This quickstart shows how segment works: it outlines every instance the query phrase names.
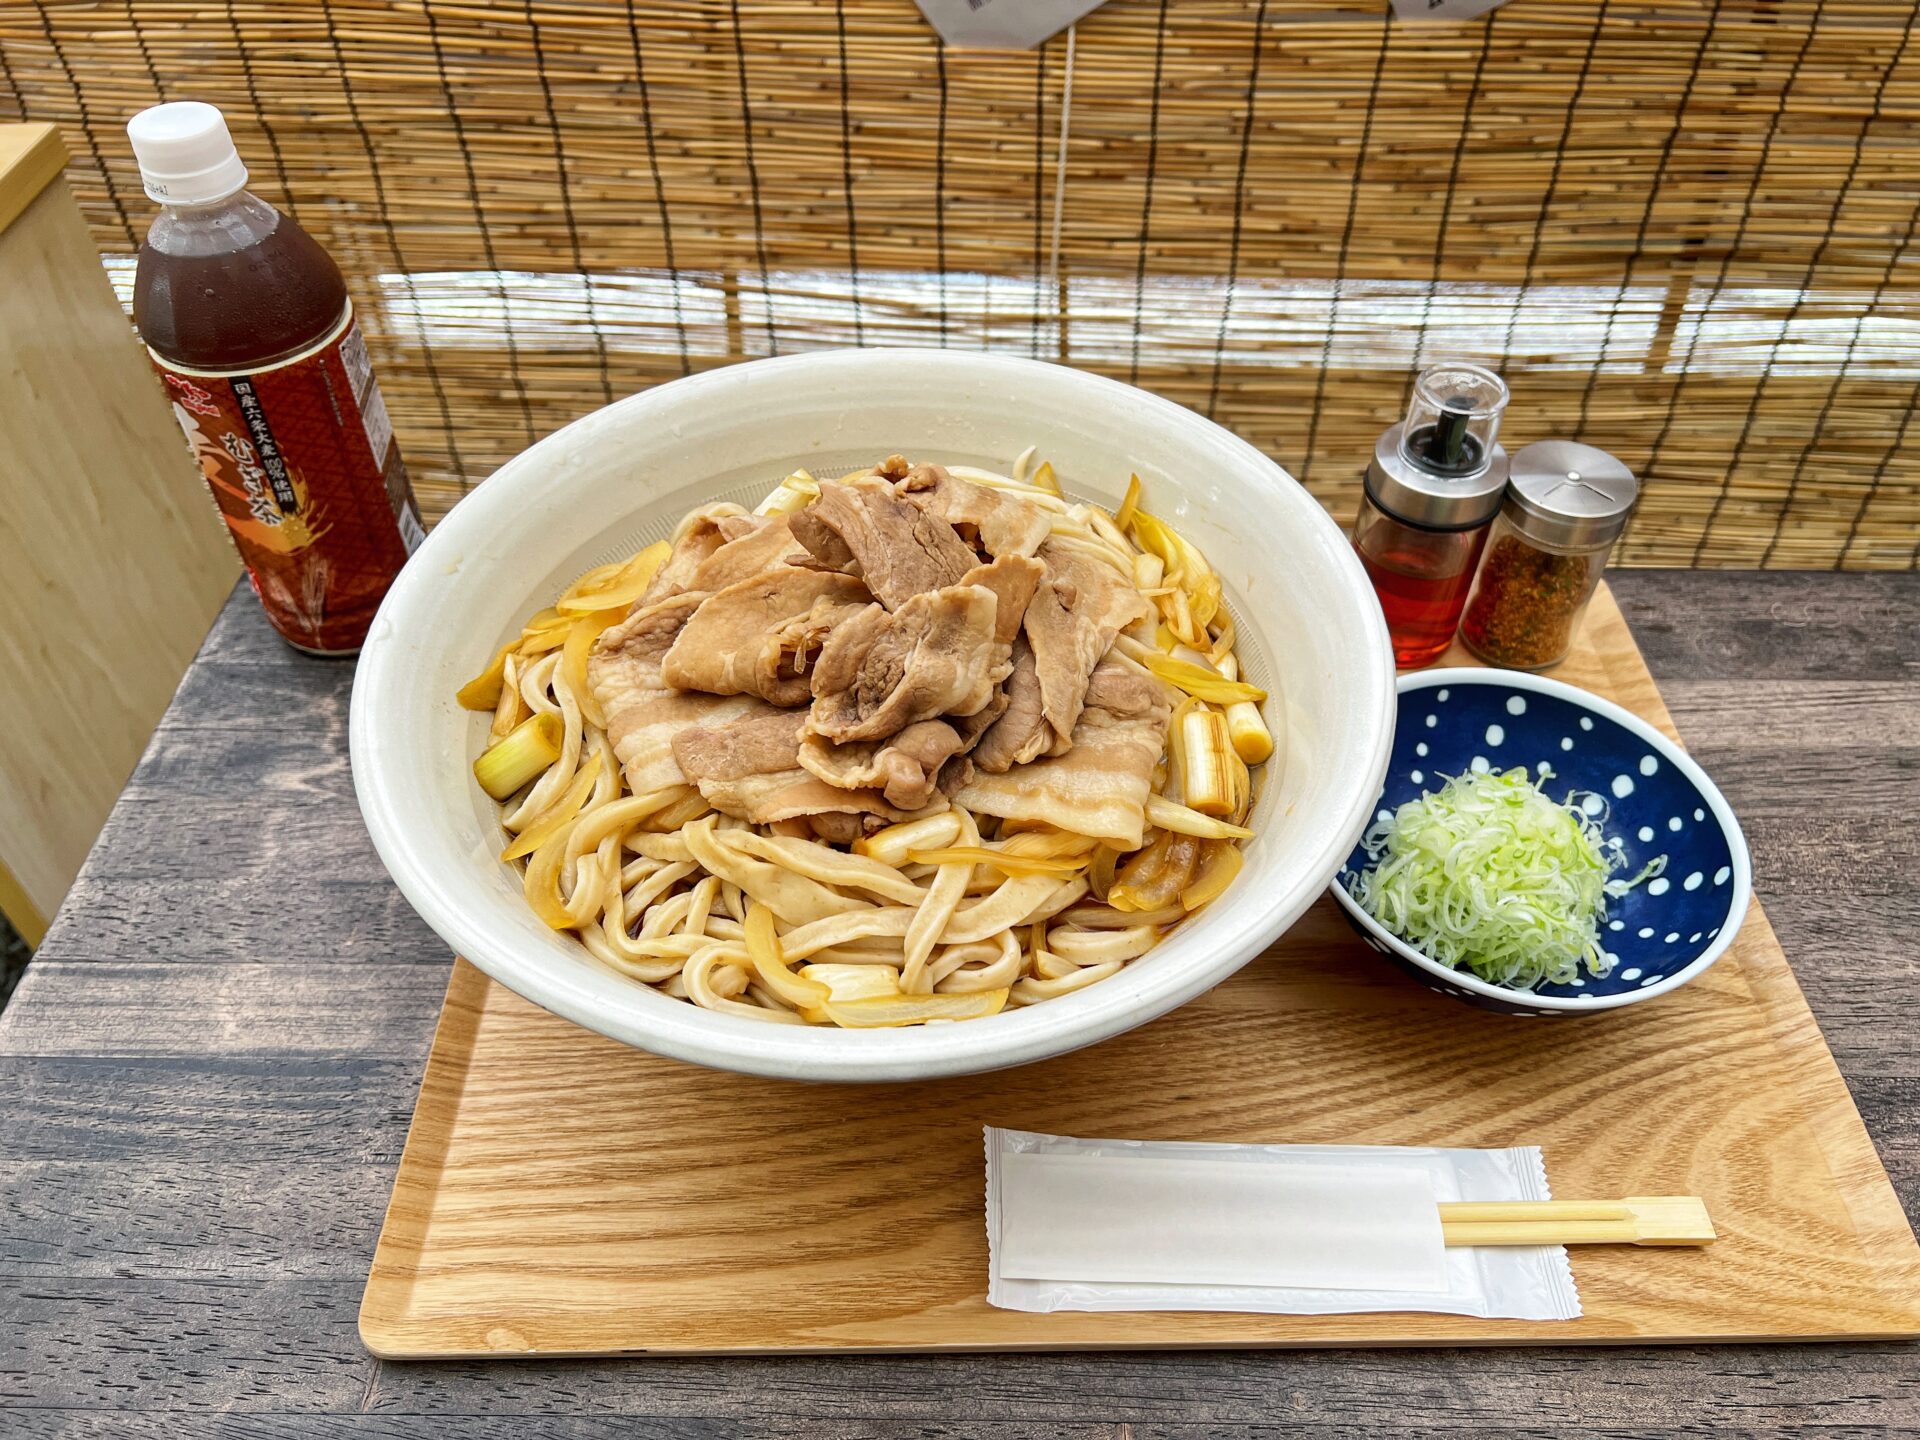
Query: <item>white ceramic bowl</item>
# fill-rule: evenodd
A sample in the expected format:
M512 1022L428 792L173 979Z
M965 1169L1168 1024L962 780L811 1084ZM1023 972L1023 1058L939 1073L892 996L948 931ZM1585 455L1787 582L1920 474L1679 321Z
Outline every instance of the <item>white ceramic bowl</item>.
M350 726L355 789L374 844L403 894L449 946L518 994L589 1029L653 1052L739 1072L820 1081L889 1081L968 1073L1026 1063L1097 1042L1154 1018L1218 984L1277 938L1326 887L1368 821L1385 769L1394 725L1394 674L1386 629L1366 578L1340 528L1298 484L1253 447L1181 406L1111 380L1028 360L929 349L819 352L738 365L653 388L580 419L507 463L440 523L388 593L358 664ZM496 810L470 777L487 721L456 706L453 692L576 573L663 536L689 507L721 498L755 500L795 467L840 474L889 454L1003 468L1030 443L1052 460L1070 494L1117 505L1130 472L1141 474L1149 504L1203 549L1223 577L1249 678L1269 688L1269 722L1286 736L1254 813L1246 867L1225 896L1147 955L1103 982L1044 1004L962 1024L874 1031L772 1026L714 1013L652 991L599 965L574 939L549 930L525 905L517 878L496 857L503 841Z

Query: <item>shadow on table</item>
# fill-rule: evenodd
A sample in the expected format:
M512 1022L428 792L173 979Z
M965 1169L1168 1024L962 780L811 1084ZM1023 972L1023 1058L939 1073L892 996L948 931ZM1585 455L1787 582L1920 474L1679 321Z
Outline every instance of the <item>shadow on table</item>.
M0 1010L4 1008L25 971L32 952L25 942L6 921L4 917L0 917Z

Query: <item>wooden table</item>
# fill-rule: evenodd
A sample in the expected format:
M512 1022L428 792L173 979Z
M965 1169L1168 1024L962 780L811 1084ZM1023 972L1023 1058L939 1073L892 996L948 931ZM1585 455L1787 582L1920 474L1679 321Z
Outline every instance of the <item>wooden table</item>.
M1276 1427L1325 1433L1669 1434L1683 1426L1769 1436L1816 1425L1827 1435L1920 1431L1920 1349L1904 1345L1669 1349L1215 1353L400 1365L375 1362L358 1344L355 1312L446 979L449 956L389 883L358 822L345 752L350 665L303 658L279 644L244 590L226 606L0 1027L0 1433L11 1437L382 1436L832 1435L838 1437L1244 1437ZM1624 572L1614 584L1685 738L1740 811L1755 854L1756 884L1910 1215L1920 1211L1920 857L1912 810L1920 795L1920 577Z

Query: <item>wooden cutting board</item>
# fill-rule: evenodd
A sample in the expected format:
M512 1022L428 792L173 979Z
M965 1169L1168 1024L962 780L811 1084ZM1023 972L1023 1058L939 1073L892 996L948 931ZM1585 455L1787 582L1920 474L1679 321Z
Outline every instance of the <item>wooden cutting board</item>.
M1363 946L1324 899L1268 953L1207 995L1125 1036L1055 1060L986 1076L882 1087L809 1086L708 1071L630 1050L535 1008L457 961L359 1318L365 1343L386 1358L558 1354L1717 1341L1910 1337L1920 1333L1920 1247L1758 903L1729 955L1694 984L1648 1005L1560 1023L1487 1014L1414 985ZM982 1125L1089 1136L1185 1140L1542 1147L1557 1196L1703 1195L1722 1239L1706 1250L1574 1249L1573 1266L1585 1313L1570 1323L1511 1322L1435 1315L1027 1314L986 1305ZM1603 590L1560 677L1612 697L1673 734L1670 720L1618 609Z

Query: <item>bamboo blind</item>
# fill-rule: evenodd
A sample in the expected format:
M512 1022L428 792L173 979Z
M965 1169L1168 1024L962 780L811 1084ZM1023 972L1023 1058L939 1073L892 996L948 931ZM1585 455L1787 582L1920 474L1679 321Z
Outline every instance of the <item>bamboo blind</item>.
M1920 59L1910 4L1866 0L1518 0L1471 23L1395 24L1380 1L1338 12L1318 0L1116 0L1034 53L948 50L907 0L4 0L0 5L0 110L62 125L95 237L123 286L147 211L121 123L158 98L204 98L223 106L261 193L317 234L348 270L422 501L435 514L535 437L636 388L744 358L845 344L949 345L1033 354L1135 380L1215 417L1264 447L1345 519L1376 432L1397 417L1412 370L1434 358L1480 358L1510 379L1509 443L1571 435L1618 453L1649 485L1620 557L1638 563L1909 568L1920 558L1920 437L1908 432L1920 385Z

